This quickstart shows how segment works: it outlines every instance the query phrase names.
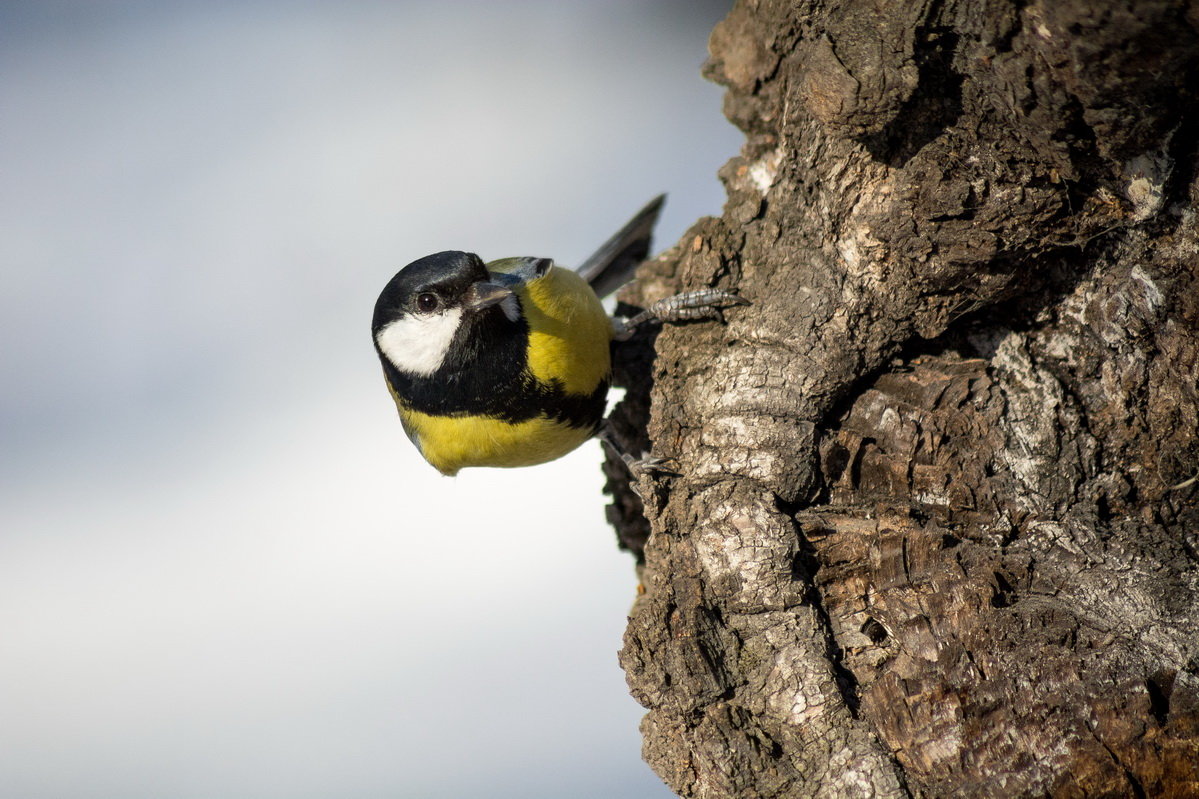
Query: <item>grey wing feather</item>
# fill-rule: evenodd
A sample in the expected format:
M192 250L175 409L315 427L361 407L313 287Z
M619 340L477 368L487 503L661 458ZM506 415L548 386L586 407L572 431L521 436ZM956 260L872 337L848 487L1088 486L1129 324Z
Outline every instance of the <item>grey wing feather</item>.
M619 231L606 242L576 270L587 281L598 296L602 298L610 294L630 280L635 269L649 255L652 233L665 198L664 194L656 197L643 208Z

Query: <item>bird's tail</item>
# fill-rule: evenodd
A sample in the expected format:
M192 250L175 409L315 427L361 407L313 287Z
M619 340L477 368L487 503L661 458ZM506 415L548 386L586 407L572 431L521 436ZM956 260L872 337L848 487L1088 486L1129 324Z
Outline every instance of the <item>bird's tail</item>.
M612 293L631 279L633 271L649 255L653 230L665 199L664 194L654 198L576 270L590 285L596 294L602 298Z

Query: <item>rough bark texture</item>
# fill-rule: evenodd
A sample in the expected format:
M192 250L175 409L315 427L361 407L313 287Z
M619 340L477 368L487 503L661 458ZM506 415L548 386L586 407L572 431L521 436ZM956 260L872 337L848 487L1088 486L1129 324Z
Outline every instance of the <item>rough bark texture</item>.
M632 390L617 415L626 437L647 428L655 454L676 459L678 475L641 479L644 513L612 465L613 519L625 544L644 556L643 593L633 609L621 658L633 695L646 707L644 757L675 792L695 797L1199 796L1199 480L1199 380L1199 6L1182 2L1091 0L812 0L798 3L741 1L712 34L709 76L727 86L726 113L748 135L744 150L721 171L730 196L722 218L701 220L672 250L646 265L627 302L641 304L684 288L720 285L754 303L726 311L724 321L665 328L650 348L629 346L619 364Z

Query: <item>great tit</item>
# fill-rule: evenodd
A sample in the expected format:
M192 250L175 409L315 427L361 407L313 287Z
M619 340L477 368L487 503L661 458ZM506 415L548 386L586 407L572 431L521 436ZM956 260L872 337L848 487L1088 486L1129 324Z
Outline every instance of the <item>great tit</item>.
M646 318L686 319L703 317L713 305L740 299L715 289L677 296L628 321L612 320L599 299L622 285L648 253L652 231L664 198L656 197L575 272L555 265L551 259L532 257L506 258L485 263L474 253L444 250L405 265L385 286L375 304L372 326L373 341L405 432L430 464L447 476L471 466L512 467L534 465L561 457L597 433L603 420L610 379L610 345Z

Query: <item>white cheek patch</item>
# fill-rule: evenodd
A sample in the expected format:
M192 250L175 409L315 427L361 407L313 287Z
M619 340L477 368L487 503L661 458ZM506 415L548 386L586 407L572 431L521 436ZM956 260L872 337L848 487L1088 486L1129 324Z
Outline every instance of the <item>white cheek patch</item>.
M401 372L422 376L432 375L442 364L461 320L462 308L453 308L434 315L407 314L383 327L375 337L380 350L389 361Z

